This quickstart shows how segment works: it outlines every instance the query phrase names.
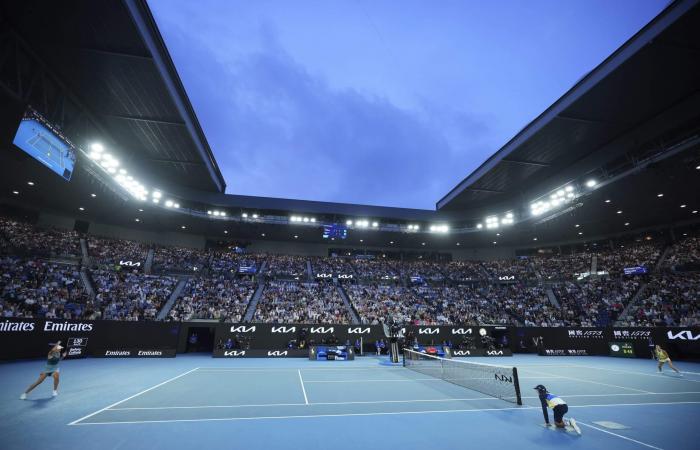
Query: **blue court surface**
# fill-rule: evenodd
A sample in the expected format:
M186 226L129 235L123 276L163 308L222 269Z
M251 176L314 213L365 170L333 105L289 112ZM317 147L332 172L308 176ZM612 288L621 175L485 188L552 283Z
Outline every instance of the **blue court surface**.
M62 362L60 395L52 399L49 379L22 401L19 394L37 377L45 362L37 360L1 364L0 449L164 449L189 448L366 450L374 448L429 449L499 448L520 449L550 448L679 449L699 448L700 436L700 363L676 362L684 377L656 372L655 361L598 357L541 357L526 355L500 359L468 359L518 367L525 405L519 406L387 363L387 358L366 357L351 361L322 362L299 359L215 359L202 355L186 355L171 359L87 359ZM540 404L531 387L540 383L569 402L569 416L578 419L583 435L544 428ZM595 422L615 422L616 426Z

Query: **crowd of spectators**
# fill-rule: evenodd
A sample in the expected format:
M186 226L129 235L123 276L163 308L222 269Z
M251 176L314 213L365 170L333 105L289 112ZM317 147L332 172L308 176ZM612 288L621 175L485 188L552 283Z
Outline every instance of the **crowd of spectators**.
M490 279L497 279L500 277L509 277L514 276L516 280L525 280L535 278L535 274L530 260L526 258L522 259L520 258L504 259L485 261L482 264L487 274Z
M197 277L189 279L182 296L169 312L169 320L184 321L195 319L208 319L226 322L241 322L255 289L254 282L246 280L237 280L220 276L212 278Z
M252 320L265 322L348 323L351 314L334 284L281 281L291 277L305 279L310 261L313 273L352 274L355 282L344 285L351 302L363 323L380 323L391 317L402 322L418 324L523 324L527 326L604 326L614 322L642 326L656 325L685 326L700 324L697 300L700 296L700 275L697 271L700 260L700 237L691 235L671 246L660 272L654 271L664 247L648 241L597 252L597 270L610 273L606 276L574 277L591 269L593 254L588 252L517 259L442 262L423 260L399 261L386 258L312 257L239 253L232 251L201 250L162 246L155 251L154 266L157 273L195 272L168 316L169 320L207 319L234 322L242 321L257 284L237 276L240 267L255 267L258 272L265 262L266 285ZM96 296L92 300L83 286L79 265L57 263L56 257L81 256L80 237L76 232L41 228L12 219L0 218L0 280L0 307L4 317L31 317L132 320L154 320L177 284L177 279L169 276L153 276L127 270L110 270L121 260L146 263L148 244L87 236L88 254L98 269L89 271ZM652 272L644 277L623 275L624 267L645 266ZM618 317L646 281L646 287L625 318ZM559 308L548 299L546 288L551 284ZM515 276L515 284L501 284L498 277ZM409 283L420 277L422 284Z
M625 320L630 326L700 326L700 307L698 303L700 296L700 273L682 273L664 272L651 280L643 292L640 300L636 303L636 307Z
M353 275L354 272L352 267L346 258L342 257L315 257L310 259L312 267L312 272L314 275L318 274L349 275Z
M289 277L306 277L307 271L307 258L302 256L282 255L270 255L267 260L267 264L265 269L265 273L272 276Z
M80 279L79 267L73 265L57 264L37 259L25 259L14 257L0 257L0 306L3 317L70 319L90 317L94 311Z
M346 288L350 301L357 312L362 323L373 324L383 323L390 317L394 320L405 323L424 324L428 325L437 323L435 304L430 302L428 296L419 296L414 289L406 287L378 284L370 285L351 285Z
M399 265L403 279L411 279L416 277L420 277L423 280L435 283L443 282L445 278L443 271L444 264L431 261L405 261Z
M398 271L391 262L384 258L355 258L351 263L359 278L365 280L398 280L400 275Z
M324 323L343 324L351 322L348 309L334 285L330 283L309 283L283 282L267 282L252 322L277 323L297 323L320 324Z
M566 255L537 256L530 258L537 273L541 276L543 280L570 280L574 278L576 274L590 272L592 263L592 254L585 252Z
M655 244L646 244L642 244L621 246L617 249L604 251L597 254L597 271L607 271L612 277L618 277L624 275L624 269L639 266L645 267L649 270L653 269L661 254L662 246Z
M679 242L673 245L671 252L666 262L665 266L676 270L700 271L700 236L692 236L685 238Z
M41 228L19 221L7 218L0 218L0 250L4 254L10 254L27 255L33 257L39 256L44 257L57 256L79 257L81 253L80 244L80 237L76 231Z
M87 240L88 250L88 254L91 260L91 263L102 266L114 266L119 264L121 260L141 263L141 267L144 266L148 250L148 245L136 241L108 239L104 238L89 237Z
M154 262L155 271L166 272L191 273L201 271L207 266L212 256L209 252L192 248L174 247L160 247L155 251Z
M254 268L249 273L253 274L259 271L266 257L264 254L259 254L237 253L233 251L215 251L212 255L210 266L211 271L215 274L233 274L238 273L240 267Z
M102 319L131 321L146 320L152 320L156 318L159 311L169 298L177 283L177 279L173 277L163 276L144 275L136 272L118 272L106 270L93 270L92 277L96 292L95 303L99 306Z
M561 307L561 325L590 326L606 326L613 321L617 320L620 314L640 287L641 283L640 279L636 277L606 277L597 279L587 279L576 282L566 282L553 288Z
M480 262L476 261L468 261L452 261L444 265L443 271L448 279L457 283L488 279L488 276Z

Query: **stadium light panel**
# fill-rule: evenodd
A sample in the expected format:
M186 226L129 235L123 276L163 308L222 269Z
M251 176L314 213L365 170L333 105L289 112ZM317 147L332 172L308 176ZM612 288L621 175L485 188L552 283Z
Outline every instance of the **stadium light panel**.
M183 225L182 227L181 225L181 229L186 229L186 226Z
M30 181L29 181L26 183L30 186L34 186L35 184L34 182Z
M665 195L662 193L661 193L657 194L658 199L659 198L661 198Z
M628 226L631 224L628 222L627 222L623 225Z
M477 230L478 229L482 229L483 228L483 224L479 223L476 225Z
M208 210L207 213L208 215L212 215L212 211L210 210Z
M78 208L80 211L84 211L86 209L84 207L80 207Z
M165 203L166 208L167 207L171 207L173 206L173 202L171 200L167 200Z
M347 220L346 223L347 226L351 226L353 225L353 221L351 220Z
M687 205L686 204L682 204L681 206L680 204L680 208L686 208Z
M160 200L157 198L153 198L152 201L153 203L158 204Z
M308 217L304 217L303 220L303 222L307 223L309 222L309 218Z
M589 188L592 188L596 186L597 184L597 183L594 179L590 179L586 182L586 186Z
M97 196L96 194L92 193L91 192L91 197L94 198Z
M11 192L15 195L17 195L20 193L16 190L14 190Z
M98 142L94 142L96 143L92 143L90 147L92 151L97 152L95 153L100 153L104 151L104 148L102 144Z
M220 212L220 216L225 217L226 217L227 214L224 212Z
M310 222L314 223L316 222L316 218L312 218L314 217L310 218Z
M618 214L622 214L623 211L622 210L618 210L617 213Z
M603 202L608 203L612 202L611 201L610 199L607 199Z
M693 210L692 212L693 214L697 214L698 212L698 210Z
M141 219L137 218L136 217L135 222L140 222L140 220Z
M377 223L379 222L373 222L372 225L372 227L377 228L379 224Z
M174 203L173 207L176 209L179 209L180 207L179 203Z
M248 214L247 213L243 213L241 214L242 218L248 218Z
M152 194L153 197L156 198L160 198L162 197L162 193L158 191L154 191Z
M257 219L259 217L258 214L253 214L252 217L253 219Z

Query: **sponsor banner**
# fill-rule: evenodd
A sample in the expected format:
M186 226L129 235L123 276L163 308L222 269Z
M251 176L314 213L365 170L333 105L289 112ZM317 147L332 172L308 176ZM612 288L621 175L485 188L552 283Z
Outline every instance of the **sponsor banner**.
M303 344L307 347L314 345L354 345L361 339L366 351L373 351L378 340L387 341L382 325L346 325L334 324L330 325L306 324L279 324L246 323L242 324L217 324L215 340L216 348L222 348L229 339L240 344L234 348L268 349L296 347ZM421 345L446 345L453 348L470 348L474 346L478 348L510 348L510 328L505 326L428 326L408 325L403 328L403 335L412 343L416 341Z
M139 269L142 267L142 263L138 261L126 260L120 259L118 265L122 267L125 267L131 269Z
M495 349L491 350L487 349L480 349L470 349L466 350L452 349L451 351L452 357L493 357L512 356L513 352L509 349Z
M650 358L652 347L658 344L668 351L672 357L681 358L700 358L700 327L676 328L659 327L651 328L630 327L612 328L556 327L520 327L513 330L514 348L516 352L527 353L538 353L542 355L610 355L609 342L627 342L631 345L636 357Z
M87 356L102 356L102 350L111 349L138 349L171 352L173 357L177 345L180 325L175 323L152 322L92 321L45 319L1 319L0 324L0 359L45 358L50 344L61 340L66 347L68 357L75 358Z
M542 349L539 354L542 356L588 356L591 354L585 349Z
M285 348L283 349L274 349L270 350L258 349L241 349L237 350L231 349L215 349L213 353L213 357L218 358L282 358L299 357L308 358L309 351L304 349L293 349Z
M175 348L167 349L129 349L118 348L114 349L103 349L93 350L92 356L109 358L118 357L124 357L153 358L174 357L176 356L176 352Z

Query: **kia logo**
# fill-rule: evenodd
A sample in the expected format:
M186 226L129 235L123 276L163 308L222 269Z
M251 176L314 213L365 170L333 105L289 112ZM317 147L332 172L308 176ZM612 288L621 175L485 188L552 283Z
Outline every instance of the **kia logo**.
M494 374L495 379L502 382L506 382L511 383L513 382L513 378L505 375L496 373L497 374Z
M281 351L275 350L277 351L268 351L267 354L268 356L279 357L283 356L287 356L288 352L286 351Z
M236 357L241 356L245 356L245 352L246 353L243 349L243 351L231 350L233 351L224 351L224 356L232 356Z
M272 327L271 330L272 333L292 333L296 332L296 327L292 326L292 327L279 326L281 327Z
M463 328L457 328L459 329L452 328L451 332L454 336L455 334L459 335L472 334L472 329L470 328L465 329Z
M321 327L311 327L309 332L316 334L326 334L333 333L334 331L334 327L327 327L329 328Z
M140 267L141 265L141 263L139 262L127 261L120 260L119 265L123 266L136 267Z
M671 331L669 330L667 333L668 338L672 340L677 340L675 339L684 340L690 340L694 341L700 339L700 332L698 335L694 336L690 330L684 330L679 332L675 334Z
M351 334L369 334L370 332L370 328L364 328L357 327L353 328L348 328L348 333Z
M419 334L438 334L440 330L438 329L440 328L420 328L419 330Z
M246 333L251 332L251 333L256 331L256 326L251 326L247 327L242 325L238 326L233 326L230 328L230 332L233 333Z

